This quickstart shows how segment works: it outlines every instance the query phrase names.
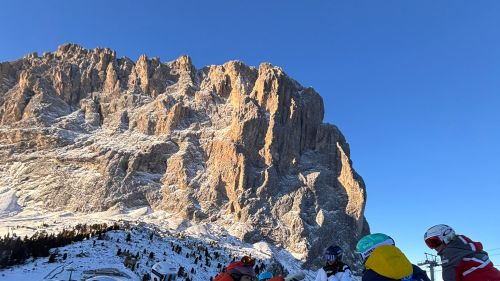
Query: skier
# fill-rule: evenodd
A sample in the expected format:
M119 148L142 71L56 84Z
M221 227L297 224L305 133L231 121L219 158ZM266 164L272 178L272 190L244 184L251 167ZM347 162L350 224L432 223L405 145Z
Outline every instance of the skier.
M324 257L325 261L325 266L324 266L318 270L315 281L349 281L353 280L351 272L349 266L342 262L342 258L343 250L338 246L329 246L325 251Z
M441 258L442 266L442 277L444 281L500 281L500 271L495 268L489 258L487 253L483 249L481 242L475 242L463 235L456 235L454 230L450 226L443 224L438 224L428 229L424 235L424 240L428 247L435 250Z
M230 264L220 273L215 277L214 281L253 281L257 280L256 275L254 268L255 263L255 259L248 256L244 256L240 261L237 261Z
M430 281L425 272L417 266L410 263L406 256L402 253L400 249L395 246L395 242L390 236L380 233L376 233L365 236L359 240L356 247L356 252L360 255L365 267L362 278L362 281L386 281L395 280L408 281L412 280L419 281Z

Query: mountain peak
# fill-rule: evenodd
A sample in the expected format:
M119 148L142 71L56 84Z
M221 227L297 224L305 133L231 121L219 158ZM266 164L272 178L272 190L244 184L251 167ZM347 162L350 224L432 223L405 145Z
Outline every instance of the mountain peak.
M343 135L335 126L323 123L324 108L321 96L311 88L304 88L281 69L266 62L255 68L236 61L195 69L190 57L184 55L168 63L142 55L135 63L126 58L117 59L115 51L107 48L86 49L76 44L63 44L53 53L47 53L42 57L0 64L0 145L4 148L0 154L0 168L1 187L16 192L13 198L22 210L41 206L52 209L91 212L106 210L118 205L128 207L147 206L155 210L164 210L190 220L216 222L227 227L235 235L248 241L266 240L282 246L308 262L318 262L325 245L334 244L353 249L357 239L369 230L364 215L365 189L362 179L353 169L349 157L349 147Z

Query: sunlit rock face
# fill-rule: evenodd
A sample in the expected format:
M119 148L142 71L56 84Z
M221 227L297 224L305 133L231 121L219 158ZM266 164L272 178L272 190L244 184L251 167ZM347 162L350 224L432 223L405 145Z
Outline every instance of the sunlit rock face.
M308 263L318 263L326 246L336 244L352 250L356 241L369 230L364 215L366 195L363 180L352 168L349 146L339 129L333 125L323 123L324 108L322 98L311 88L306 88L285 74L281 68L263 62L257 69L236 61L196 69L187 55L167 63L142 55L136 62L126 58L118 58L113 50L102 48L90 50L70 43L40 57L35 52L18 61L0 63L0 189L16 189L17 203L22 207L37 205L54 210L92 212L117 207L149 206L154 210L165 210L193 221L223 224L234 234L250 242L266 240L286 248Z

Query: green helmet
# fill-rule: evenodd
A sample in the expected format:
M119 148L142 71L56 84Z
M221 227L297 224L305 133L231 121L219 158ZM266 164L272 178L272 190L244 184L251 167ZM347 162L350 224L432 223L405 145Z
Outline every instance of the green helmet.
M381 233L370 234L365 236L358 241L356 248L356 252L359 253L364 262L376 248L383 245L395 245L394 240L389 236L385 234Z

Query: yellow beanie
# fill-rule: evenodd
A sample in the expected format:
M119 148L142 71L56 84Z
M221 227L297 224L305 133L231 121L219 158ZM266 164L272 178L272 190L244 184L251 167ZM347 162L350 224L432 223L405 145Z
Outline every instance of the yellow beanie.
M375 249L365 263L365 267L374 271L378 274L388 278L398 280L408 276L413 273L413 269L412 265L405 255L401 251L400 249L395 246L391 245L383 245Z

